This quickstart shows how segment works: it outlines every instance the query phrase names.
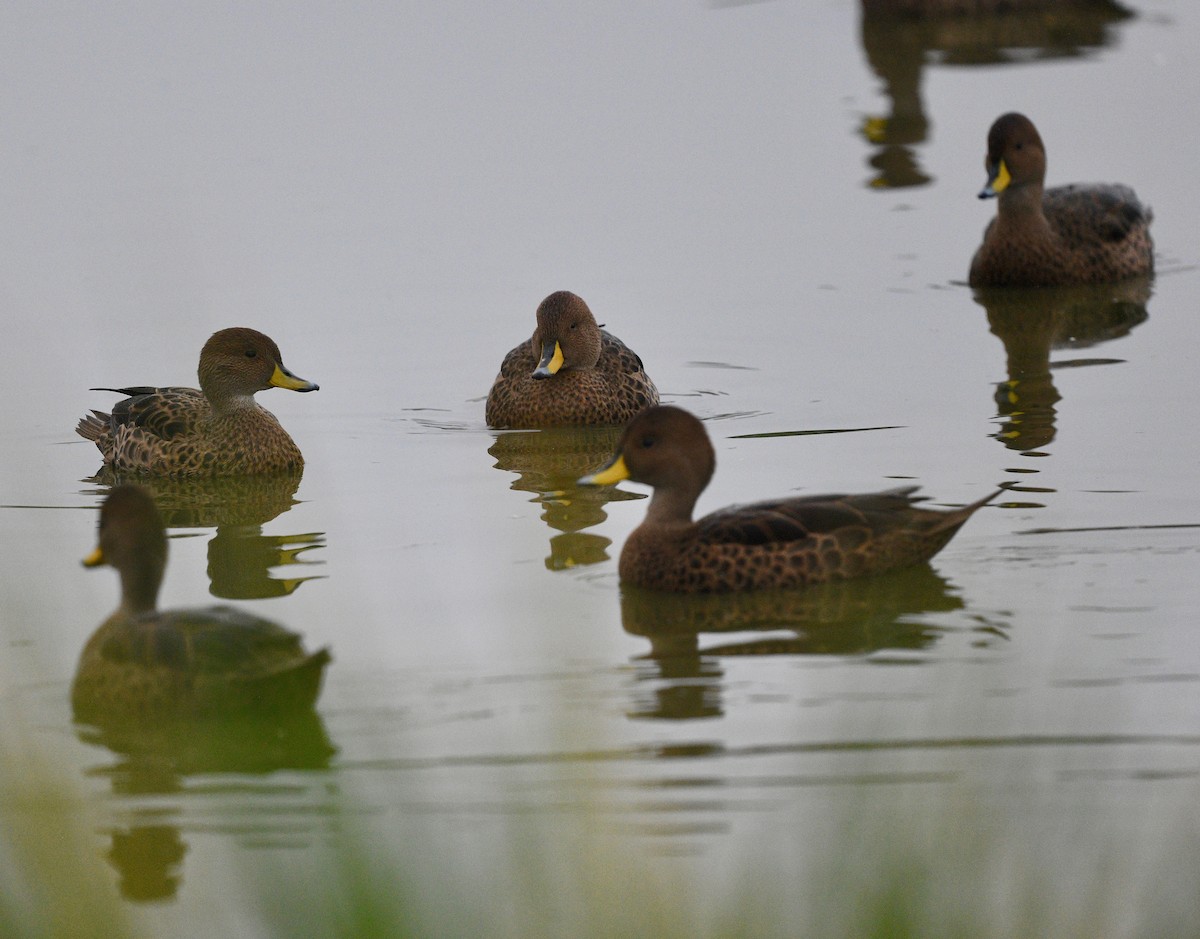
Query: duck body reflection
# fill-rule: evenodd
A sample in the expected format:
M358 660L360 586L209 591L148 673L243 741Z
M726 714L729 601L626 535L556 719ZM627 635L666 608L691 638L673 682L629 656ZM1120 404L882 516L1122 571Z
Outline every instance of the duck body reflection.
M79 725L78 736L85 743L106 749L118 759L89 768L88 775L109 777L114 795L130 802L110 831L112 844L106 858L119 874L120 895L134 902L154 902L174 898L184 878L183 863L189 848L186 834L197 826L187 818L196 800L205 800L203 830L261 839L285 835L304 840L314 836L321 813L309 808L320 804L323 788L316 772L309 781L294 773L291 779L295 789L290 798L281 801L278 783L271 778L279 771L319 771L327 769L336 750L319 715L310 707L284 712L222 714L199 720L188 718L110 723L104 726ZM214 819L213 789L202 782L207 776L241 774L237 790L243 798L254 797L260 808L248 822L244 805L238 804L236 819L225 823ZM164 814L163 803L172 800L173 810Z
M101 507L98 548L83 562L88 566L111 565L117 569L121 582L121 603L84 645L70 695L77 720L97 724L126 720L138 721L252 711L261 712L313 707L330 654L327 649L306 653L299 635L280 625L227 606L158 611L157 597L165 568L167 549L165 531L150 495L136 486L115 487Z
M1007 363L1007 379L997 384L995 396L996 410L1003 423L1001 431L995 435L1007 448L1019 451L1036 451L1053 442L1057 432L1056 404L1062 397L1054 382L1053 369L1118 363L1120 359L1093 357L1052 362L1051 357L1055 349L1083 349L1123 337L1148 319L1147 303L1151 295L1150 279L1143 276L1112 284L1049 288L977 288L974 293L974 301L986 309L990 331L1004 343Z
M211 595L226 599L263 599L290 595L302 584L321 575L310 573L319 562L311 559L310 552L325 545L324 532L306 532L283 534L265 534L262 527L290 510L297 502L295 495L302 478L302 473L219 477L166 477L119 473L106 468L89 480L99 486L91 494L102 495L121 484L135 484L149 492L165 526L170 530L216 528L208 546L208 569Z
M601 486L627 479L653 486L654 492L645 521L630 535L622 551L619 567L622 582L645 588L686 593L706 593L791 588L875 574L924 561L938 552L976 510L997 496L1002 488L963 508L943 512L920 507L915 486L867 494L794 497L730 507L692 521L694 506L716 467L714 450L700 420L680 408L659 406L642 413L626 428L611 464L579 482Z
M577 486L578 477L605 464L619 438L621 428L611 426L555 428L533 431L499 433L488 452L495 458L495 468L518 475L509 488L530 493L543 510L542 519L551 530L550 553L544 562L549 570L563 570L607 560L611 539L588 530L607 519L606 505L611 501L645 498L639 494Z
M930 649L943 633L933 620L936 615L964 610L965 604L958 591L926 563L868 578L834 582L798 590L774 590L721 594L681 594L621 585L621 615L625 632L647 639L651 647L638 660L633 717L680 720L714 717L725 713L727 686L725 663L730 658L752 656L815 656L864 657L886 652L919 653ZM975 616L980 643L1006 639L1008 626L1001 617Z

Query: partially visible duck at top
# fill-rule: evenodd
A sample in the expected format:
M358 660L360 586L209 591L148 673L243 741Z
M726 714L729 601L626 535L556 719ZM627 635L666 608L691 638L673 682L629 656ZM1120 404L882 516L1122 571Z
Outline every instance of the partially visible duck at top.
M106 467L117 472L177 477L200 476L206 477L300 472L304 462L300 450L272 413L256 404L255 393L275 386L301 392L318 391L319 385L296 376L284 366L279 348L271 338L251 328L235 327L216 331L201 349L198 373L200 388L154 387L96 388L130 396L116 404L111 413L96 411L78 421L77 433L97 444Z
M1131 16L1129 12L1115 0L861 0L861 7L864 13L870 16L891 16L899 18L921 19L934 18L1002 17L1006 15L1041 11L1094 10L1099 14L1111 12L1116 15Z
M623 424L648 407L658 403L659 393L644 369L641 359L618 338L600 328L584 299L572 293L563 290L547 296L537 308L537 326L531 339L508 352L487 398L485 417L490 428L540 428L579 425Z
M1153 215L1129 187L1117 184L1077 184L1045 189L1046 153L1036 126L1024 114L1007 113L996 119L989 132L985 167L989 178L979 198L998 197L998 213L985 230L983 241L971 263L969 281L972 286L1058 286L1116 281L1153 272L1153 244L1148 230Z
M964 507L944 511L922 508L914 485L874 493L787 497L725 508L693 521L694 506L716 469L714 449L702 423L687 411L666 405L645 410L626 427L610 464L578 481L585 485L608 485L627 479L654 487L645 519L628 537L619 559L620 582L648 589L680 593L714 593L793 588L875 574L924 562L942 549L975 511L1001 494L1002 488Z

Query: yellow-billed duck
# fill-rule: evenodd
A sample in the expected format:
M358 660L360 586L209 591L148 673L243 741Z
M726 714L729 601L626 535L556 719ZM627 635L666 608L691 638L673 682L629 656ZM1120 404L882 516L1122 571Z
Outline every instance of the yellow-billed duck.
M659 406L643 412L626 427L614 458L606 467L578 481L582 484L607 485L628 479L654 487L645 521L631 533L620 554L619 571L622 582L649 589L688 593L701 593L786 588L869 575L925 561L942 548L974 511L997 496L1001 489L968 506L946 512L920 508L915 486L864 494L791 497L722 509L693 522L694 505L716 468L714 450L702 423L687 411L671 406Z
M1153 272L1153 244L1148 230L1153 215L1129 187L1117 184L1077 184L1045 189L1046 152L1036 126L1023 114L1007 113L996 120L989 131L985 167L989 178L979 198L998 197L998 213L985 229L983 241L972 259L968 281L974 286L1050 286L1110 282Z
M327 648L307 654L298 635L278 624L226 606L158 611L157 599L167 560L167 536L153 501L141 487L124 485L113 488L100 509L98 547L84 561L85 566L112 565L121 577L121 603L88 640L82 652L70 694L76 719L94 724L133 719L140 721L240 712L276 711L312 707L319 692L324 668L331 658Z
M130 396L116 404L111 413L96 411L78 421L77 434L95 442L107 467L115 471L170 476L227 476L301 471L304 460L298 447L273 415L254 401L255 392L276 387L302 392L318 390L319 385L299 378L284 367L278 346L271 338L253 329L238 326L213 333L201 351L198 371L200 390L184 387L138 387L91 389L113 391Z
M657 389L645 372L641 359L616 337L600 328L587 304L574 293L559 291L545 298L537 309L537 326L531 339L508 352L487 398L485 417L490 428L539 428L578 425L622 424L660 399Z

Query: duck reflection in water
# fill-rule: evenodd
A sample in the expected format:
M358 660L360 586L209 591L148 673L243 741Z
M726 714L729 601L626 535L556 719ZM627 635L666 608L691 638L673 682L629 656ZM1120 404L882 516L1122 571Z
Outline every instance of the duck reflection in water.
M119 873L119 890L125 898L139 903L173 898L182 880L182 865L188 849L185 836L191 798L203 801L205 834L258 842L283 836L291 843L304 843L318 834L319 816L310 807L326 797L321 776L291 775L285 799L272 775L282 771L317 771L327 769L335 751L320 716L311 707L292 710L217 716L202 720L170 719L137 726L127 722L77 727L80 740L109 750L118 760L86 770L89 776L108 776L114 793L134 804L109 831L112 843L107 859ZM213 821L221 809L210 788L202 784L206 776L241 775L242 780L228 791L230 822ZM263 806L269 810L248 815L247 804ZM137 804L149 797L153 800L147 805ZM174 799L168 810L163 802Z
M925 185L931 178L920 166L916 147L927 139L931 121L924 111L920 85L926 62L953 67L991 66L1073 58L1116 42L1113 27L1135 15L1114 0L862 0L861 41L871 68L882 81L891 112L864 118L861 132L875 148L867 163L875 171L868 184L874 188L898 188Z
M928 622L928 615L961 611L965 605L955 589L926 563L866 579L835 582L799 590L768 591L713 595L668 593L623 585L621 589L622 624L627 633L647 638L651 646L638 673L640 686L630 715L634 718L686 719L718 716L724 713L722 660L737 656L794 655L865 656L885 650L921 651L934 645L942 631ZM1006 626L979 616L976 626L983 642L1006 637ZM743 638L701 647L701 634L726 634L745 633Z
M621 428L604 426L505 432L499 434L488 451L495 459L495 468L518 475L510 487L515 490L531 492L543 509L542 519L555 533L550 540L550 553L545 561L547 569L562 570L607 560L611 539L585 531L606 520L605 506L608 502L645 498L642 494L577 485L578 478L597 469L607 462L621 434Z
M167 529L217 529L208 545L208 571L211 595L227 599L264 599L292 594L300 585L321 575L297 573L311 568L314 562L304 555L312 549L325 546L325 535L321 532L274 535L263 534L262 527L298 504L294 497L301 480L301 473L217 478L185 478L129 477L107 470L87 481L98 484L91 494L104 494L114 487L127 483L139 485L150 493ZM273 569L282 570L287 576L273 576Z
M1143 277L1106 285L1053 288L978 288L974 294L975 301L986 309L991 332L1003 342L1006 354L1007 380L997 383L995 401L1002 428L994 436L1010 449L1036 455L1056 437L1056 404L1061 398L1051 372L1067 368L1121 363L1121 358L1091 357L1050 361L1053 349L1083 349L1123 337L1148 318L1147 303L1151 295L1150 279Z
M128 795L186 793L185 776L204 773L266 774L281 769L323 769L335 751L314 708L330 651L305 652L299 636L279 625L227 607L158 611L156 603L168 553L165 531L150 495L139 487L123 485L112 490L101 509L98 547L84 562L86 566L112 565L121 579L121 603L85 644L70 693L81 741L102 746L123 758L115 765L99 771L111 775L114 791ZM158 899L172 894L179 880L174 870L187 850L177 827L163 825L161 808L137 812L134 824L114 830L110 859L122 872L122 893L130 899Z

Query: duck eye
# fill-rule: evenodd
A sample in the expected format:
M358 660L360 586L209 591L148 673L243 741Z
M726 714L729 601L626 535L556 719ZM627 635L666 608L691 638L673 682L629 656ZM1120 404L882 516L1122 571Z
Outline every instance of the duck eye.
M247 349L245 352L245 356L248 358L255 358L257 354L256 350L252 349Z
M653 446L655 442L655 438L651 435L647 435L642 438L641 443L642 448L647 449Z

